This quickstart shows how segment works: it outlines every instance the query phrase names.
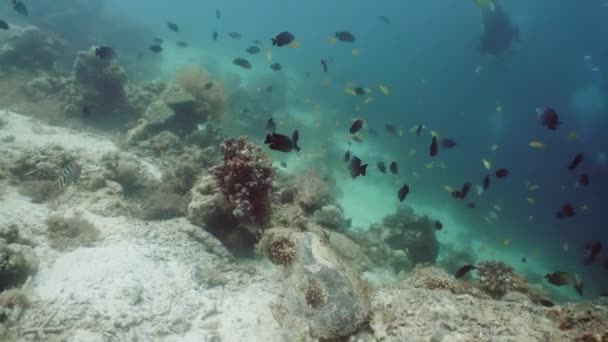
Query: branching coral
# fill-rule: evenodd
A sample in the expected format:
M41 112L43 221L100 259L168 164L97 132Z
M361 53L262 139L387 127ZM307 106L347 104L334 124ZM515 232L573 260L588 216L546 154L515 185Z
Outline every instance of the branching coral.
M182 67L177 74L176 82L196 99L206 110L209 119L217 122L221 121L223 115L226 109L226 98L222 87L218 81L214 81L207 72L198 66Z
M508 292L515 291L527 294L529 289L523 276L515 272L513 268L500 261L487 261L477 264L477 270L479 277L479 287L495 299L500 299Z
M262 151L260 147L253 144L245 137L227 139L222 145L224 156L223 163L212 168L212 171L218 182L222 192L233 209L233 215L246 222L265 223L268 218L270 207L270 192L274 176L274 172L269 159Z

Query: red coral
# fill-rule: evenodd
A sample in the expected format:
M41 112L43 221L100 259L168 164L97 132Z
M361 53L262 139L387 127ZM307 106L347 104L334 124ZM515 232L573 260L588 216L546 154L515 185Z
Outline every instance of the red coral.
M270 203L270 191L274 177L274 172L270 161L259 146L252 144L247 137L226 139L222 145L224 156L223 163L214 167L212 171L218 181L221 190L233 208L233 213L236 217L259 224L265 223L269 215Z

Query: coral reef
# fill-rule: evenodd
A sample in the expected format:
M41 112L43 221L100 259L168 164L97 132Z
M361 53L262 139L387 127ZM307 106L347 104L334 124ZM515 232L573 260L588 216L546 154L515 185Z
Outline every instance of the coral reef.
M306 212L313 213L326 205L332 204L335 200L332 194L332 190L329 183L316 172L311 169L306 172L298 176L295 183L296 195L295 197L298 203Z
M0 63L5 71L12 69L17 69L31 71L43 71L52 72L59 71L63 62L67 60L68 50L68 44L57 35L47 31L31 26L20 29L15 29L15 34L6 41L0 47Z
M309 280L305 295L306 302L313 308L317 309L326 304L327 296L319 281L313 278Z
M16 289L9 289L4 291L0 292L0 325L11 326L15 324L19 319L25 309L29 306L30 302L22 290ZM0 337L2 337L1 333Z
M77 213L71 216L57 215L50 216L47 220L48 236L51 246L61 251L72 250L80 246L88 246L100 239L100 233L96 226L89 221L80 213Z
M521 292L527 295L530 291L524 277L516 273L513 268L500 261L484 261L476 265L479 281L479 287L493 298L498 299L502 298L507 293L511 291Z
M208 119L217 122L221 122L227 107L227 101L221 83L217 80L213 80L208 73L199 66L188 66L180 69L177 74L176 83L186 90L191 95L196 99Z
M491 299L491 297L483 291L478 288L472 283L459 280L455 278L444 270L435 266L417 265L412 272L407 275L403 282L403 283L416 288L423 288L433 290L446 290L454 294L459 295L466 294L481 299Z
M29 276L36 272L38 267L38 261L36 256L31 247L26 245L0 238L0 292L10 288L21 286Z
M259 146L253 144L245 137L227 139L221 146L224 154L223 163L212 168L212 172L218 181L221 190L228 202L233 208L232 212L234 216L246 222L253 222L259 225L264 224L268 219L270 211L270 192L274 176L274 171L268 158Z
M165 220L183 216L185 215L186 203L183 198L173 193L159 191L150 196L147 204L143 209L142 216L143 220L149 221L158 220Z
M140 160L131 157L125 154L116 152L112 152L103 156L102 161L106 169L104 174L104 178L115 182L119 184L127 197L135 195L139 192L147 189L151 189L155 183L153 179L148 176Z
M18 156L14 157L8 164L8 168L11 173L21 181L32 180L37 180L56 181L63 170L63 167L74 160L73 156L62 147L57 145L46 145L42 147L34 147L22 149Z
M332 230L338 231L342 231L346 230L347 226L347 221L344 217L343 209L333 205L326 205L314 212L314 219L316 223L322 226Z
M468 246L463 248L457 248L451 244L444 244L441 248L441 252L438 260L437 265L444 269L451 274L455 274L459 268L463 265L471 264L475 264L477 257L472 246ZM466 275L470 277L470 274Z
M296 252L294 243L289 239L290 231L284 228L271 228L273 229L266 230L263 235L256 248L273 263L279 265L288 265L296 259Z

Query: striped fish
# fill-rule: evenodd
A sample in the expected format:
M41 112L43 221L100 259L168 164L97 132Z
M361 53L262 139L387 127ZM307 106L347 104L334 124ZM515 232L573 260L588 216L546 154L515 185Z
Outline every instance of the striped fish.
M63 191L72 184L78 181L81 173L81 169L75 162L71 161L66 165L62 171L61 175L57 181L57 186L60 191Z

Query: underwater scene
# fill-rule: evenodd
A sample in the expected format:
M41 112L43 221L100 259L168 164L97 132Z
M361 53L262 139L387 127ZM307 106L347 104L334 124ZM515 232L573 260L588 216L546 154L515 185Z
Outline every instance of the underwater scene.
M516 341L608 341L608 0L472 0L298 1L1 0L0 5L0 341L326 341Z

